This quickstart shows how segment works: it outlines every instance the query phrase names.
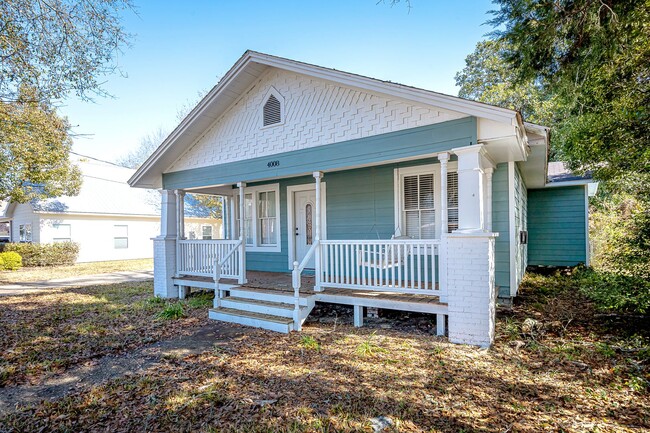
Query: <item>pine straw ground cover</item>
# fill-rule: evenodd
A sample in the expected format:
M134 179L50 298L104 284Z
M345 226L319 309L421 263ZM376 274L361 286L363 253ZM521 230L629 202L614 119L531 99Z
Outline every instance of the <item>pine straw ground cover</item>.
M314 324L287 336L261 331L246 334L226 346L217 346L211 351L182 358L167 358L159 367L78 392L53 403L46 403L11 414L0 422L6 431L104 432L158 431L241 432L311 432L372 431L373 418L381 417L386 431L426 432L437 431L531 432L548 431L579 432L628 432L650 429L650 405L648 397L648 331L629 324L612 328L592 310L592 306L577 295L570 278L529 276L518 306L499 315L497 342L490 351L449 344L443 339L420 333Z
M77 288L57 289L37 294L0 297L0 387L36 381L46 373L55 373L85 361L108 354L121 352L143 346L163 338L189 333L196 327L207 322L206 308L213 302L203 297L190 298L187 302L172 302L152 297L153 290L151 282L144 282ZM180 317L178 326L169 326L160 323L168 319L169 314Z

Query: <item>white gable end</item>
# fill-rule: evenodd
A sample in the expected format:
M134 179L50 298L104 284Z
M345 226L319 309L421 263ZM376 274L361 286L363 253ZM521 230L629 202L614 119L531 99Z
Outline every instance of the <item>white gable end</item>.
M415 105L401 100L350 88L327 81L273 68L267 73L238 101L228 110L175 162L165 172L171 172L220 164L334 143L458 119L468 115L431 107ZM281 123L263 127L262 109L271 89L280 94L283 102Z

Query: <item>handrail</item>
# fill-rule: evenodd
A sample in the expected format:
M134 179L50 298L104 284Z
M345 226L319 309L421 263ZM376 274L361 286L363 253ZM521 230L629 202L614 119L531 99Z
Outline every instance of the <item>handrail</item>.
M294 260L292 274L292 286L294 290L294 328L297 332L301 330L300 310L300 292L299 292L301 285L301 274L311 258L320 246L320 241L316 240L306 254L300 264Z
M222 267L231 256L238 250L242 243L242 239L234 244L232 249L220 260L216 257L215 262L213 278L215 286L215 290L214 307L219 308L221 304L221 291L219 286L219 282L221 278L221 271ZM240 268L239 273L243 272Z

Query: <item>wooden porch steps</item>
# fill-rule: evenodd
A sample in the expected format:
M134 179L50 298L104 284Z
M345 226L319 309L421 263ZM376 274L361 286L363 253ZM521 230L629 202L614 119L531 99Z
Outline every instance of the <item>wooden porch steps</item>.
M248 326L256 327L283 333L289 333L294 327L293 318L289 318L257 313L238 309L220 307L218 308L209 310L209 319L218 320L230 323L235 323Z
M300 327L315 305L315 296L301 293L299 299L299 323L294 323L295 299L292 293L280 290L266 290L244 287L234 287L227 290L228 296L223 297L220 301L220 307L209 310L209 318L217 320L265 329L284 333L288 333L292 330L300 329Z

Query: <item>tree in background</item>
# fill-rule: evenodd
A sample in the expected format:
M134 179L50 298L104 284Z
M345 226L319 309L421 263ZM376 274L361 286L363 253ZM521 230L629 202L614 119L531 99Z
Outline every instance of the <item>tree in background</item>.
M118 158L114 163L127 168L136 169L140 167L153 152L157 149L167 136L168 134L161 126L152 133L141 138L137 147L126 154Z
M78 193L81 181L80 172L68 161L71 147L70 126L66 120L57 115L54 102L72 93L85 100L94 95L105 95L98 78L116 70L116 60L121 48L127 44L129 36L120 25L121 12L131 7L130 0L2 0L0 7L0 199L21 202L60 195L74 195Z
M603 181L598 198L592 201L592 240L594 248L593 264L596 271L585 272L587 294L605 309L642 313L650 311L650 285L648 278L650 267L650 105L650 1L611 2L596 0L561 1L539 0L497 0L491 23L495 28L491 39L478 44L475 51L466 58L466 67L455 76L460 96L519 110L528 120L552 127L551 154L568 162L571 168L578 171L591 171L596 179Z
M121 12L132 8L130 0L3 0L0 5L0 99L5 102L17 100L21 86L27 86L37 91L35 96L42 101L51 101L63 98L72 92L85 100L94 94L105 94L97 78L114 72L117 66L116 60L121 48L128 43L129 36L121 26Z
M553 124L555 137L553 143L573 169L590 171L599 179L608 180L632 173L642 177L650 175L650 66L650 0L632 0L621 2L594 0L562 1L542 0L495 0L499 8L492 12L494 17L490 22L496 29L492 35L504 48L501 56L513 70L519 83L540 82L545 92L552 94L557 104ZM650 189L647 185L640 193L646 194Z
M70 162L68 156L72 143L68 134L69 126L66 120L59 117L48 104L37 100L34 89L23 88L12 103L0 102L0 199L21 203L35 199L65 195L78 195L81 184L81 174L78 168Z
M496 40L486 40L478 43L474 52L465 58L466 67L455 75L456 85L460 87L458 97L475 100L494 105L519 111L526 121L546 125L551 123L555 107L555 101L553 95L546 92L544 86L534 80L530 79L519 81L516 70L505 60L504 56L507 51L506 43Z

